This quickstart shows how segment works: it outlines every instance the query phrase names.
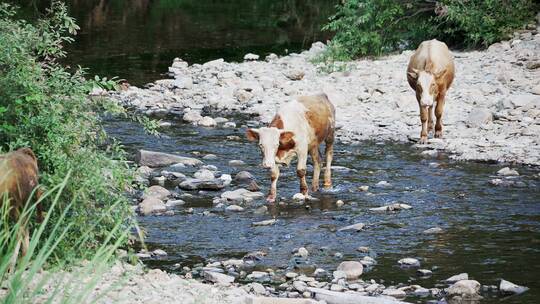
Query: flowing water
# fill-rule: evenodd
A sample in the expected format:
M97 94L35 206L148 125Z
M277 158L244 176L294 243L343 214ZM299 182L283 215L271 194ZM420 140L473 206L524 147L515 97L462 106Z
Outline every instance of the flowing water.
M262 215L254 214L254 209L265 204L263 198L247 205L244 212L234 213L213 209L212 198L220 192L190 192L194 197L184 199L188 204L177 208L175 216L149 216L140 218L140 224L148 233L146 241L151 249L161 248L170 254L165 258L148 261L148 265L173 271L201 262L239 258L252 251L264 251L268 255L256 263L258 268L286 269L310 272L316 265L332 272L343 259L359 259L366 255L355 250L360 246L368 246L378 264L362 277L366 279L383 279L386 285L401 283L418 284L428 288L436 286L441 280L462 272L486 285L497 285L500 277L532 288L522 296L506 299L505 303L537 303L540 287L538 276L540 272L540 199L538 169L517 166L520 173L514 186L493 186L488 183L502 166L469 162L454 162L443 155L435 159L422 158L419 150L410 145L387 142L361 142L356 145L337 144L334 158L336 166L343 166L333 172L334 191L314 194L320 201L301 205L295 204L290 197L299 190L294 168L284 168L278 183L278 191L286 205L269 205L269 213ZM260 158L257 146L244 139L243 129L203 128L182 124L175 125L160 138L147 135L135 124L119 120L108 121L109 133L126 145L131 152L141 148L200 157L213 153L219 158L204 162L216 166L220 172L235 175L238 171L247 170L254 174L263 191L267 191L269 184L268 173L259 166ZM414 269L408 270L399 268L396 261L405 257L419 258L423 268L433 269L433 276L426 279L417 278ZM411 205L412 209L391 213L374 213L367 209L399 201ZM310 253L308 263L295 259L290 251L299 247L306 247ZM367 228L359 232L340 232L335 229L359 222L367 224ZM272 218L279 220L274 226L252 227L251 223ZM429 235L422 232L433 227L442 227L443 234ZM243 160L246 164L241 167L230 167L227 162L235 159ZM375 184L383 180L389 183L390 187L376 188ZM369 193L358 191L360 185L370 185ZM340 198L346 204L338 209L335 203ZM480 303L491 303L496 299L488 298ZM343 258L335 258L335 252L343 253ZM187 208L194 208L194 214L186 213ZM226 136L240 136L232 140Z

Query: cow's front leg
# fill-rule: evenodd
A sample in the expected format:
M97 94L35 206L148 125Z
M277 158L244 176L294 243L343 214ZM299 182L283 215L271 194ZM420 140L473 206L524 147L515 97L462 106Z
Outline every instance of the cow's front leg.
M443 111L445 102L445 91L441 91L437 97L437 104L435 108L436 123L435 128L435 135L433 135L437 138L442 138L442 131L443 127L442 122Z
M429 108L425 106L420 105L420 118L422 126L421 130L419 143L422 144L427 144L428 140L427 139L428 132L427 134L427 126L428 122Z
M307 151L303 151L298 154L297 175L300 181L300 191L303 195L307 196L308 194L308 186L306 181L307 155Z
M433 117L433 106L430 106L428 110L428 134L432 132L434 128Z
M276 199L277 195L277 182L280 173L279 168L276 164L271 170L271 185L267 199L267 202L274 203Z
M316 192L317 191L319 190L319 182L321 167L321 160L319 152L318 147L315 147L310 150L310 154L312 158L313 162L314 172L313 171L312 187L312 191Z
M334 138L332 133L331 137L328 138L326 142L326 148L325 152L326 160L325 170L324 177L324 188L328 190L332 188L331 173L331 169L333 157L333 152Z

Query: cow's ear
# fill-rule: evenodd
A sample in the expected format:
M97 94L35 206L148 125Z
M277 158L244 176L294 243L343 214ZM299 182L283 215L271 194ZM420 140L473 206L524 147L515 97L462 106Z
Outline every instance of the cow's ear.
M259 139L259 133L257 129L248 129L246 133L246 136L249 141L258 141Z
M37 159L34 153L31 149L32 148L26 147L22 148L21 148L17 150L17 152L22 153L31 157L35 160L37 160Z
M413 68L412 70L407 72L408 76L414 79L417 79L418 77L419 70Z
M280 146L285 147L290 147L292 143L293 147L294 146L294 142L293 137L294 137L294 133L290 131L282 131L280 135Z
M435 74L435 78L438 79L439 79L446 73L447 69L444 69L440 71L436 73Z

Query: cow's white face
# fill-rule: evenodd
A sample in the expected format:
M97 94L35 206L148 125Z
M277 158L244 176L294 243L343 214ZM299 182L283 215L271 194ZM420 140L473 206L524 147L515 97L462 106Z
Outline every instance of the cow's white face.
M289 160L293 157L289 154L295 154L291 152L290 144L295 145L292 139L293 133L289 131L285 131L274 127L263 127L258 129L248 129L247 134L246 134L249 141L258 141L263 157L262 166L266 168L274 168L276 165L276 158L280 163ZM287 148L284 157L278 157L278 151L280 147L283 148Z
M424 71L414 70L408 74L412 77L416 79L416 90L420 97L420 104L425 107L429 107L433 105L438 95L438 87L436 79L442 76L446 71L442 71L436 74Z

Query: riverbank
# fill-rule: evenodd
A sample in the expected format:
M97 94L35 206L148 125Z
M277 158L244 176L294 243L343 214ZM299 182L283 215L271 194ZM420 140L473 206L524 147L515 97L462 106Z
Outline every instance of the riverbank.
M320 73L322 67L311 62L326 46L316 42L308 51L279 58L270 54L265 60L254 60L259 56L246 56L246 62L232 63L216 60L202 64L190 65L178 58L169 69L174 79L157 80L145 89L133 87L113 95L122 105L153 116L175 115L193 123L205 126L216 126L216 120L202 116L212 113L240 112L258 115L263 123L270 121L280 104L299 95L326 92L336 106L337 112L338 137L341 141L350 143L366 140L387 141L415 141L419 138L420 126L417 102L406 81L405 71L411 51L374 60L359 60L347 63L346 72ZM531 165L540 165L540 41L540 35L534 31L517 34L516 39L494 44L484 51L464 52L454 52L456 64L456 79L448 93L444 114L444 139L430 139L428 145L418 146L427 149L426 154L434 154L434 150L448 152L453 159L504 162Z

